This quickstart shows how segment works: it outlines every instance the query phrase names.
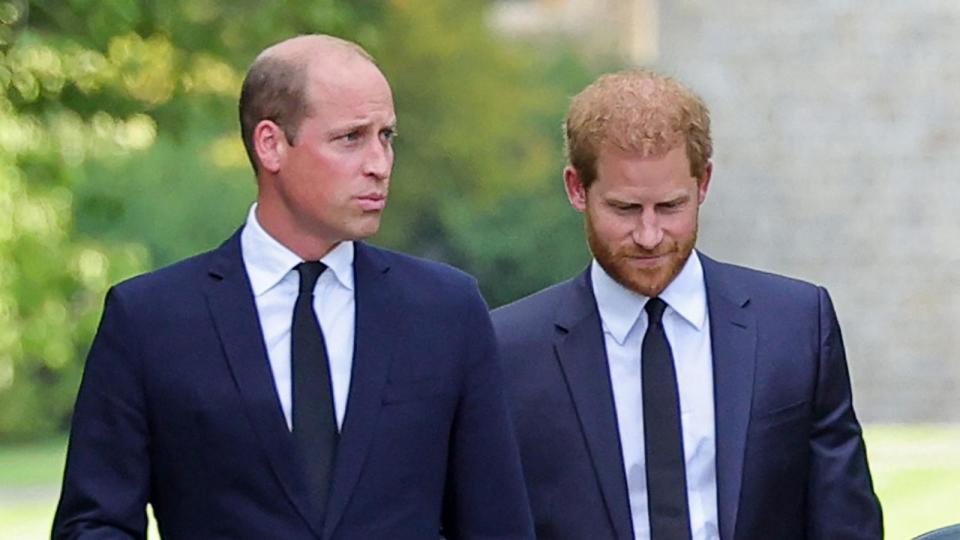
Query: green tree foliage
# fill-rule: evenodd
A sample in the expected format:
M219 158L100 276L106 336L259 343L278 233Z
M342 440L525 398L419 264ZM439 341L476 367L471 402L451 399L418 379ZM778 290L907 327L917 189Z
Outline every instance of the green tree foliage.
M484 25L487 2L393 2L393 9L382 12L374 25L382 31L372 50L386 71L396 94L400 132L389 208L376 241L463 267L478 277L489 303L495 306L569 275L585 262L578 215L567 206L561 184L561 120L569 96L590 77L573 58L559 50L551 54L523 44L505 42Z
M45 435L66 428L87 348L95 330L106 288L119 280L216 245L241 223L256 190L237 131L236 102L243 71L263 46L300 33L325 32L357 40L376 56L393 87L400 122L390 204L377 243L457 264L478 275L491 304L499 304L575 272L586 261L578 216L567 207L561 189L560 122L568 96L589 78L572 57L505 42L486 27L486 1L470 0L455 2L294 0L221 2L216 0L0 0L0 233L0 441Z
M79 370L78 344L88 341L94 329L102 296L107 283L145 267L147 251L137 243L106 243L73 235L74 185L76 167L87 160L126 155L150 147L156 134L156 122L146 114L130 110L118 112L71 106L70 100L115 84L119 74L109 56L58 36L44 37L22 28L16 36L7 27L4 33L9 39L0 56L0 268L0 437L12 438L60 429L74 397ZM15 22L25 6L5 3L6 23Z

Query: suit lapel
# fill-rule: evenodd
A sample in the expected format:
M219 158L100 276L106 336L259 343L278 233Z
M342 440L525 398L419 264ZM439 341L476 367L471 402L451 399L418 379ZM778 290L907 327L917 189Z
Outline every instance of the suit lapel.
M279 401L263 340L263 336L250 283L242 262L239 231L214 252L205 289L209 308L232 374L243 402L245 411L256 432L270 464L286 494L317 535L323 528L318 513L313 510L300 476L290 433L287 427Z
M749 296L738 286L736 281L728 278L723 265L700 254L706 283L711 332L714 378L716 429L716 463L718 490L718 504L721 538L729 540L734 539L741 489L747 432L753 389L757 336L756 320L749 305Z
M575 408L607 509L608 515L618 538L633 536L617 421L603 337L602 327L592 290L588 270L567 284L570 290L566 302L559 311L556 326L561 334L555 343L555 349Z
M375 433L381 406L381 395L386 382L399 318L388 275L389 268L380 251L356 241L354 262L356 319L354 356L348 402L336 458L324 527L324 538L330 538L342 517L360 474L368 448Z

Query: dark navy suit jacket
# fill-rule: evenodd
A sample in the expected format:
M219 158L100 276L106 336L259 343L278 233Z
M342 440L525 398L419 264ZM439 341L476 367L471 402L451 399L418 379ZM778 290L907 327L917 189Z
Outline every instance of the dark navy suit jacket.
M516 445L503 397L502 378L487 309L472 278L450 267L355 243L356 343L348 401L327 509L311 508L291 438L275 390L249 281L242 263L238 233L217 249L118 285L109 292L101 324L88 357L74 415L62 493L54 524L54 538L144 537L146 503L151 503L163 538L298 539L437 539L442 532L447 538L532 538L532 530Z
M852 406L850 383L840 331L827 291L804 282L721 263L700 255L706 284L714 369L717 484L720 535L723 540L774 539L878 539L882 537L881 509L873 491L859 425ZM540 539L633 539L632 522L602 328L588 272L494 311L494 318L537 534Z

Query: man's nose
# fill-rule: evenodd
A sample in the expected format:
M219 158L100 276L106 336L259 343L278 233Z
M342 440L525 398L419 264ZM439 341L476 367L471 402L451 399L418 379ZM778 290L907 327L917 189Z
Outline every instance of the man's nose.
M654 250L661 242L663 238L663 230L658 218L653 212L645 213L640 218L639 222L635 227L632 234L633 240L637 245L646 250Z
M383 180L389 177L391 173L393 160L393 149L389 142L384 142L377 140L371 144L366 156L365 163L365 174L372 176L379 180Z

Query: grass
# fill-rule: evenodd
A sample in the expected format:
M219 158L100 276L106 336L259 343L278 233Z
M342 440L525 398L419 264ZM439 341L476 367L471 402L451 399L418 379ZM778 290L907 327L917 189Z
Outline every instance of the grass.
M884 519L887 538L894 540L910 539L926 531L960 521L960 425L870 425L865 427L868 455L876 490L884 507ZM49 528L57 499L65 449L63 438L43 443L0 447L0 538L37 539L49 537ZM156 532L151 529L151 537L156 538Z
M865 427L865 438L875 487L884 509L884 519L887 538L896 540L912 538L924 532L960 521L960 425L875 425Z
M31 486L59 484L61 471L64 464L66 440L58 438L39 444L21 444L5 446L0 446L0 485L5 489L21 486Z
M23 540L49 538L51 525L58 498L66 450L66 440L61 437L40 443L0 446L0 539L14 539ZM151 522L149 538L160 538Z
M11 538L24 539L49 537L49 529L59 489L60 475L64 464L65 448L65 439L56 439L39 444L0 446L0 538Z

